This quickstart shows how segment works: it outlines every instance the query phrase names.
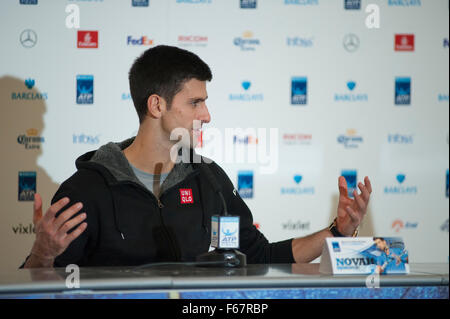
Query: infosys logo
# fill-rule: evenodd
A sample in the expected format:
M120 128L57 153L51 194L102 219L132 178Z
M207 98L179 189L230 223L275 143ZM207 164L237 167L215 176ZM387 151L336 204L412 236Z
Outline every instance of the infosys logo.
M154 45L154 40L147 37L148 36L143 36L136 38L131 37L133 36L127 36L127 45L130 46L149 46Z

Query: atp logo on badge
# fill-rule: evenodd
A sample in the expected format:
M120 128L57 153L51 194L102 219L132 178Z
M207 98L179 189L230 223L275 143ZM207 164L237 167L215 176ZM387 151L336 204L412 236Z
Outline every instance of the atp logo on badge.
M407 77L397 77L395 83L395 104L398 105L410 105L411 103L411 78Z
M192 204L193 202L193 200L192 189L179 189L180 193L180 203L183 204Z
M245 8L250 9L256 9L257 5L257 0L240 0L240 8L245 9Z
M307 78L305 77L294 77L292 78L291 93L291 104L296 105L306 105L307 103Z
M34 171L30 172L19 172L18 177L18 200L21 201L34 201L34 196L36 192L36 173L37 172Z
M93 104L94 90L93 82L94 78L92 75L77 75L77 82L76 103L79 104Z
M253 171L239 171L238 174L238 189L239 195L243 198L253 198L253 190L254 186L253 181Z

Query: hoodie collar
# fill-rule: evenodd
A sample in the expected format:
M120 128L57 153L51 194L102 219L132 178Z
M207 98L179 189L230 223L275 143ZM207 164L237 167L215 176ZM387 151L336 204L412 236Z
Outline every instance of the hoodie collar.
M135 174L123 152L124 149L131 145L135 138L133 137L118 143L110 142L100 147L87 162L98 164L106 168L113 177L116 182L121 182L130 181L138 184L146 188L144 184L139 181ZM175 164L173 168L161 186L161 193L183 180L195 170L192 164L181 161ZM194 152L193 150L189 150L192 159ZM83 161L81 158L76 162ZM181 148L179 154L181 155L182 151Z

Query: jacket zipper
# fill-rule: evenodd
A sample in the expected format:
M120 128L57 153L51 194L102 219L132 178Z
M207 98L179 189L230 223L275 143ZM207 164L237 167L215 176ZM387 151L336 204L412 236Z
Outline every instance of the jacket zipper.
M170 246L172 253L175 258L176 261L180 261L181 257L177 252L175 243L172 237L168 231L166 226L164 223L162 215L162 208L164 208L164 204L161 202L160 198L158 198L151 192L146 188L144 188L140 185L136 183L131 181L126 181L128 182L124 182L124 184L131 184L136 186L142 189L155 199L156 199L159 213L160 221L161 224L164 232L169 241ZM174 188L182 182L183 182L198 174L199 173L198 171L194 171L194 172L186 176L183 180L161 193L159 197L160 197L165 193Z

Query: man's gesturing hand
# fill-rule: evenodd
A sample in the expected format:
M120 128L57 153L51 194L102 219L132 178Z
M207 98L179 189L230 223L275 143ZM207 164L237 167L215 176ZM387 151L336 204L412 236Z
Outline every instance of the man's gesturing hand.
M84 222L76 228L69 234L67 232L83 221L87 217L85 212L71 219L70 218L82 209L82 203L76 203L64 211L57 217L54 216L71 201L66 197L61 199L55 203L49 208L44 216L42 216L42 200L39 194L35 194L33 222L35 226L36 238L32 248L30 257L37 258L40 264L45 264L52 265L55 258L66 250L69 244L81 234L87 227L87 223Z
M358 194L356 188L353 193L354 199L349 198L348 193L347 183L344 177L340 176L338 181L339 187L339 194L340 192L337 216L337 228L340 233L346 236L351 236L357 228L366 214L372 188L369 178L365 176L364 183L359 182L358 186L362 194Z

